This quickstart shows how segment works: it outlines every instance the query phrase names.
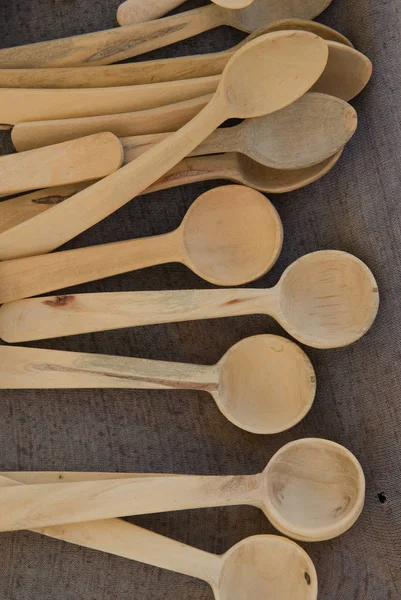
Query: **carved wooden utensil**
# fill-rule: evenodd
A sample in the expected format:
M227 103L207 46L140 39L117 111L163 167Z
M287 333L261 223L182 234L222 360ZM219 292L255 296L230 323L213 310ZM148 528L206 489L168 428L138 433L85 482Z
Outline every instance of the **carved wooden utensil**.
M171 233L157 236L82 248L44 255L0 262L0 303L25 298L122 273L171 262L181 262L202 278L216 285L242 285L263 276L275 263L282 249L283 233L281 221L274 207L260 192L241 186L224 186L210 190L199 197L189 209L180 227Z
M291 30L300 30L309 31L318 35L324 39L338 42L353 48L351 41L337 31L318 22L302 19L287 19L274 22L268 26L260 28L232 49L217 53L186 56L107 66L86 67L84 70L80 67L42 68L36 69L0 69L0 87L13 88L54 88L58 89L67 88L77 88L125 86L155 83L217 75L221 74L228 61L237 50L253 39L274 31Z
M287 170L270 169L243 155L234 153L229 154L187 158L182 161L161 179L145 190L144 194L202 181L225 179L253 188L266 193L286 193L307 186L327 174L337 163L342 154L342 149L332 157L316 165L305 169ZM14 227L20 223L45 211L85 188L89 183L79 183L53 188L49 188L18 196L0 203L0 233Z
M245 339L233 346L215 366L192 365L130 358L5 346L0 346L0 389L64 389L83 388L170 389L184 390L195 389L210 392L224 416L238 427L255 434L272 434L284 431L299 423L311 409L316 392L316 379L313 367L304 352L295 344L279 336L261 335Z
M117 20L121 26L147 22L162 17L177 7L183 4L184 0L152 0L152 3L147 0L127 0L119 6L117 13ZM255 0L211 0L218 5L230 9L240 9L248 6Z
M68 119L19 123L12 130L12 140L17 151L23 151L51 145L106 131L110 132L120 137L125 136L175 131L184 126L204 108L211 99L211 95L201 97L153 109L125 113Z
M12 138L17 150L24 150L50 144L101 131L107 130L121 136L149 133L148 128L153 126L153 132L168 132L166 127L168 118L172 122L173 113L178 110L178 104L159 109L155 109L146 116L145 111L138 122L139 113L126 114L102 117L88 117L84 118L18 123L12 133ZM335 42L328 42L329 54L328 63L322 75L313 87L311 91L320 92L343 100L349 101L359 94L369 82L372 72L372 63L366 56L351 48ZM118 133L128 128L137 129L136 133ZM155 124L155 117L159 122L159 126L164 128L156 131ZM121 124L117 131L115 123ZM137 130L146 127L146 132Z
M355 110L347 103L337 98L323 94L310 93L305 95L296 102L285 108L272 114L244 121L238 126L218 129L197 148L192 152L191 156L214 154L225 152L238 152L246 155L263 165L277 169L303 169L319 163L333 155L345 146L357 129L357 115ZM123 145L125 163L130 162L148 150L152 145L161 141L170 134L154 134L156 135L129 137L120 139Z
M365 496L365 478L361 467L355 456L344 447L328 440L311 438L298 440L282 447L271 459L262 473L248 476L183 476L151 477L109 480L58 484L46 484L0 488L0 501L4 509L0 516L0 531L29 529L99 520L116 517L222 506L252 505L261 509L276 529L287 536L304 541L321 541L335 538L349 529L359 517L363 508Z
M6 195L39 188L91 180L104 177L114 172L122 166L124 157L123 149L120 140L111 133L99 133L79 139L16 154L0 157L0 195Z
M92 186L47 211L13 228L11 238L6 240L8 232L1 234L0 256L7 246L14 256L29 256L50 252L103 219L134 198L167 172L195 148L223 122L231 117L246 118L260 116L284 108L302 96L320 76L327 64L328 52L327 44L320 38L308 32L290 32L286 31L268 34L251 42L237 52L226 67L216 92L209 104L189 123L133 162ZM81 203L85 210L80 210ZM46 236L41 235L46 230Z
M374 322L378 310L379 296L377 285L372 273L362 261L345 252L325 250L306 255L293 263L284 273L276 287L267 289L192 290L87 294L24 300L3 305L0 309L0 337L8 342L13 343L129 327L171 322L228 317L252 314L268 314L275 318L292 336L302 343L317 348L334 348L348 345L356 341L366 333Z
M78 65L89 66L109 64L145 53L194 36L219 26L228 25L249 33L283 18L294 18L313 19L327 8L332 0L310 0L306 3L290 0L255 0L251 6L238 10L230 10L214 5L210 5L169 17L151 22L66 38L0 50L0 68L25 68L74 66Z
M351 106L343 101L325 94L307 94L293 104L272 114L244 121L240 126L218 129L191 154L194 156L227 152L241 152L259 163L274 169L303 169L322 162L343 148L355 132L357 125L357 114ZM14 193L27 190L89 180L108 175L122 165L122 150L117 138L110 133L97 135L0 158L0 194ZM125 164L129 163L172 133L122 138ZM114 153L119 160L107 160L107 152L101 153L108 135L109 146L113 140L116 147ZM62 165L65 152L67 165ZM50 159L44 160L40 155L46 155Z
M215 92L220 79L219 75L210 77L141 85L100 88L76 89L38 89L0 88L0 122L14 125L23 122L98 116L123 113L130 111L136 111L147 110L198 98Z

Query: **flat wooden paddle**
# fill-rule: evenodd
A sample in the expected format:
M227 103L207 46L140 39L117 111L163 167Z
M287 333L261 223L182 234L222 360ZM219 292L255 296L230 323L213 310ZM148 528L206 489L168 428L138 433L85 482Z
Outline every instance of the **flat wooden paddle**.
M84 69L77 67L43 68L35 69L0 69L0 87L13 88L76 88L128 86L204 77L221 74L228 61L237 50L253 39L274 31L289 30L300 30L309 31L318 35L324 39L338 42L353 48L352 42L335 30L318 22L301 19L285 19L274 23L268 26L260 28L232 49L216 53L186 56L116 65L88 67Z
M15 256L30 256L50 252L103 219L138 195L174 166L195 148L223 122L231 117L244 118L256 117L276 111L290 104L302 96L320 76L327 64L328 50L326 42L311 33L286 31L268 34L251 42L237 52L229 62L221 78L218 89L210 102L192 121L133 162L73 197L1 235L0 250L1 257L6 247ZM84 211L79 211L82 204ZM46 236L41 235L46 230Z
M229 154L187 158L182 161L161 179L143 192L145 194L197 182L224 179L250 187L266 193L280 194L292 191L310 184L327 174L337 163L342 154L342 149L332 157L318 164L308 168L292 170L278 170L263 166L245 155L233 153ZM13 198L0 203L0 233L7 230L32 217L48 210L57 204L87 187L88 183L82 183L41 190Z
M0 337L8 342L13 343L129 327L203 319L208 319L255 314L267 314L272 316L295 338L302 343L317 348L335 348L348 345L358 340L369 330L377 315L379 300L377 284L372 273L362 261L345 252L327 250L305 255L287 268L276 287L268 289L187 290L69 295L25 300L3 305L0 309Z
M70 483L4 487L0 487L0 501L4 509L0 516L0 531L31 529L118 517L222 506L251 505L261 509L277 530L289 537L304 541L321 541L338 537L353 526L361 514L365 498L365 478L362 468L355 456L344 447L328 440L311 438L298 440L285 445L271 458L263 472L255 475L219 476L180 476L152 477L95 481L82 481ZM281 492L277 496L277 485Z
M0 68L64 67L81 65L86 66L103 65L121 61L169 45L223 25L228 25L249 33L280 19L291 18L313 19L328 7L332 0L310 0L306 3L290 0L256 0L251 6L240 10L231 10L212 5L207 6L155 21L141 24L17 47L0 50Z
M289 429L301 421L312 407L316 389L316 377L309 359L297 345L279 336L261 335L245 339L233 346L215 366L206 366L164 362L132 358L4 346L0 346L0 389L50 389L99 388L200 390L211 393L219 409L226 418L238 427L256 434L274 434Z
M120 140L111 133L100 133L75 140L20 153L0 157L0 195L7 195L29 190L102 178L114 172L122 166L124 157L123 150Z

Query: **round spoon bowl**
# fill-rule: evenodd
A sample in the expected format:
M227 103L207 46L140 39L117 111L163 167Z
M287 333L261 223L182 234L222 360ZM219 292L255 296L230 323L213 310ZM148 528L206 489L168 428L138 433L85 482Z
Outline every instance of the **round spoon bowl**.
M301 421L312 407L316 391L316 376L312 365L305 353L294 343L281 337L273 335L259 335L243 340L231 348L219 363L220 370L219 391L213 395L222 413L235 425L250 432L258 434L274 434L289 429Z
M357 258L345 252L328 250L309 254L296 261L285 271L279 284L280 308L277 319L284 324L288 332L301 342L316 348L333 348L346 346L358 340L369 330L377 315L379 303L378 287L373 275L367 266Z
M329 47L329 56L326 68L319 79L312 88L312 92L322 92L341 99L348 102L358 95L367 85L372 75L372 64L368 57L354 49L337 42L330 42Z
M277 212L268 199L259 192L242 186L232 185L213 189L200 196L189 209L182 225L182 233L185 257L185 264L201 277L214 284L224 286L240 285L263 276L275 263L281 252L283 240L282 224Z
M296 190L311 184L318 180L329 172L336 165L343 153L342 149L331 157L316 165L304 169L286 170L267 167L242 154L236 154L237 169L241 176L241 182L246 185L267 193L281 194Z
M244 146L244 151L259 163L277 169L301 169L317 164L332 156L343 147L351 138L357 129L357 114L353 107L338 98L319 93L308 93L289 106L272 114L246 121L240 127L245 137Z
M364 504L365 492L365 478L361 467L355 456L342 446L328 440L316 439L303 439L286 445L273 456L264 473L265 489L264 511L273 525L280 531L293 538L305 541L321 541L331 539L340 535L349 529L356 521L360 515Z
M224 562L215 595L217 600L265 600L269 599L308 600L316 600L318 587L317 576L313 562L303 549L293 542L282 537L267 535L260 535L245 539L231 549L224 556Z
M226 114L239 118L247 118L265 115L287 106L305 94L319 78L327 64L328 50L326 42L317 36L308 32L281 31L268 34L251 41L233 55L229 61L222 75L216 97L224 96Z

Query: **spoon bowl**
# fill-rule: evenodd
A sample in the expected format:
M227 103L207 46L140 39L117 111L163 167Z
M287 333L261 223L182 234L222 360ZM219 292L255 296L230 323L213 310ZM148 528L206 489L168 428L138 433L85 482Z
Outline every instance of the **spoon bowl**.
M302 439L286 445L277 452L270 461L263 474L264 482L264 510L269 519L278 530L292 538L313 541L328 540L344 533L356 522L363 508L365 495L365 478L361 467L354 455L342 446L324 439Z
M242 186L230 185L213 189L201 195L189 209L183 221L181 229L184 251L183 261L187 266L201 277L214 284L222 286L240 285L263 276L275 263L281 252L283 240L283 230L280 218L273 205L259 192Z
M235 425L250 432L258 434L275 434L289 429L302 420L312 407L316 391L316 376L312 365L305 353L294 343L281 337L272 335L260 335L245 339L233 346L219 363L219 381L218 392L212 394L221 412Z
M303 343L319 348L332 348L345 346L354 342L364 335L374 322L378 310L379 298L377 284L370 270L361 260L350 254L338 251L321 251L306 255L293 263L284 273L279 284L278 319L294 337Z
M355 49L338 42L329 42L329 55L327 64L325 69L318 81L312 87L311 91L316 92L321 92L339 98L348 102L362 92L369 82L372 75L372 63L369 58Z
M257 117L274 112L294 102L308 91L324 71L328 58L328 46L324 40L308 32L283 31L271 33L253 40L235 53L228 63L223 72L216 95L216 99L224 98L223 103L227 116L243 118ZM296 38L297 54L294 54L294 38ZM269 56L268 62L265 56Z
M253 0L211 0L216 4L224 8L233 9L237 10L243 8L244 8L250 5L255 1Z
M341 43L352 48L354 47L350 40L336 30L318 22L312 20L292 18L293 19L282 19L273 23L265 28L260 28L260 34L276 31L289 30L299 30L311 32L328 41L333 41ZM251 33L249 37L256 35L257 31L253 35Z
M341 150L328 159L308 168L291 170L273 169L260 164L251 158L239 153L235 155L235 172L238 182L263 192L268 193L282 194L302 188L315 182L324 176L337 164L343 153L343 148Z
M255 600L279 599L286 600L316 600L318 587L316 570L312 561L305 551L292 541L276 536L261 535L245 539L233 547L223 556L224 562L222 567L218 584L214 589L216 600L243 600L251 598Z
M259 28L264 24L269 24L276 21L290 18L313 19L324 11L330 5L332 0L308 0L308 2L278 1L255 0L250 6L237 11L233 11L231 17L231 25L245 32L251 33Z

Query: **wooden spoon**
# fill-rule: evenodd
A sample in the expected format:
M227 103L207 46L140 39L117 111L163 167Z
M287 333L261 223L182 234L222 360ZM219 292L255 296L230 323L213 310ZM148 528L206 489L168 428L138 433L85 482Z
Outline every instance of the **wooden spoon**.
M327 8L332 0L311 0L294 4L293 0L255 0L251 6L240 10L230 10L214 5L210 5L151 22L66 38L0 50L0 68L65 67L78 65L89 66L109 64L120 61L169 45L223 25L228 25L249 33L283 18L296 18L313 19Z
M154 109L153 113L132 113L128 115L116 115L112 117L89 117L85 118L21 123L16 125L11 136L18 151L55 143L101 131L108 130L121 136L138 135L146 133L156 117L163 128L157 131L153 124L153 133L167 132L166 123L167 119L172 120L172 113L177 111L179 105L173 105L160 109ZM328 42L329 54L328 64L323 74L312 88L312 91L324 93L341 99L349 102L365 88L372 74L372 64L366 56L349 47L333 42ZM127 129L137 129L136 133L126 133ZM182 104L184 110L186 105Z
M145 194L178 186L203 181L225 179L268 193L283 193L292 191L310 184L322 177L332 169L338 161L342 154L342 149L332 157L314 166L305 169L289 170L277 170L266 167L243 155L234 153L230 154L188 158L183 161L157 182L144 191ZM0 203L0 233L15 226L20 223L45 211L88 186L87 182L71 185L41 190L13 198Z
M365 478L361 467L355 456L341 445L322 439L301 439L283 446L271 459L262 473L248 476L176 476L123 479L57 484L46 484L0 488L0 501L4 509L0 516L0 531L19 530L126 516L222 506L253 505L263 510L266 516L277 530L292 538L309 542L328 540L341 535L351 527L359 517L363 508L365 496Z
M99 133L94 135L67 142L16 154L0 157L0 195L7 195L43 187L47 187L97 179L113 173L122 166L124 157L122 145L118 138L111 133Z
M290 32L286 31L268 34L251 42L237 52L226 67L216 92L209 104L189 123L131 163L111 175L47 211L2 234L0 242L0 257L6 248L15 256L30 256L50 252L106 217L138 195L178 163L195 148L223 122L230 118L250 118L277 111L303 96L323 72L328 56L327 44L320 38L308 32ZM80 203L85 205L85 211L80 211ZM46 230L46 236L41 235Z
M213 367L97 355L4 346L0 346L0 389L64 389L83 388L170 389L186 390L195 389L210 392L224 416L238 427L256 434L274 434L289 429L301 421L311 408L316 393L316 377L309 359L297 345L281 337L270 335L261 335L248 338L238 343Z
M31 299L3 305L0 309L0 337L10 343L21 342L136 326L257 314L270 314L295 338L302 343L317 348L334 348L346 346L358 340L369 330L377 315L379 300L377 284L371 272L363 262L348 253L327 250L306 255L293 263L285 272L275 288L266 289L194 290L86 294Z
M0 87L13 88L77 88L125 86L156 83L217 75L221 74L228 61L237 50L253 39L274 31L289 30L300 30L309 31L318 35L324 39L338 42L353 48L351 41L335 30L317 22L303 19L288 19L275 22L268 26L260 28L232 49L216 53L186 56L116 65L88 67L84 70L80 67L25 69L0 69Z
M96 133L108 131L120 137L134 135L175 131L182 127L198 114L207 104L213 96L209 95L203 97L149 110L110 115L60 120L56 120L22 123L17 124L12 131L12 140L17 151L24 151L75 139Z
M343 101L325 94L307 94L296 102L285 108L272 114L244 121L239 126L218 129L190 154L195 156L228 152L238 152L246 155L263 165L277 169L302 169L320 163L340 150L350 139L357 129L357 114L351 106ZM166 138L170 134L156 134L156 135L122 138L125 163L130 162L148 150L154 144Z
M249 595L248 587L252 587L253 598L262 600L272 594L286 600L317 600L317 577L314 565L308 555L294 542L282 537L267 535L248 538L239 543L225 555L217 556L208 554L140 528L120 519L109 520L49 527L32 530L37 533L88 548L178 571L208 581L213 588L217 600L246 600ZM19 473L17 480L4 476L0 478L0 487L21 485L18 480L24 481L26 474ZM241 574L232 574L232 561ZM235 594L231 588L235 584ZM260 572L265 575L260 579Z
M0 89L0 122L12 124L23 122L98 116L136 111L147 110L180 102L195 99L215 92L221 76L213 76L201 78L144 85L81 89L18 89L4 88Z
M117 21L121 26L141 23L157 19L165 15L177 7L183 4L184 0L154 0L150 3L149 0L127 0L119 6L117 13ZM254 0L211 0L216 4L229 9L236 9L243 8L251 4Z
M260 164L276 169L303 169L322 162L345 146L356 130L357 124L357 115L354 109L343 101L324 94L307 94L292 105L269 115L247 120L237 127L218 129L191 154L195 156L230 151L237 151L252 158ZM0 193L7 194L53 185L63 184L65 179L62 162L64 152L73 154L76 147L78 160L68 160L67 182L87 181L110 174L122 165L122 151L117 139L111 134L97 134L90 137L29 151L0 159ZM171 133L123 138L124 164L128 164ZM118 150L119 162L108 164L106 151L99 165L93 162L101 153L105 143L103 136L113 138ZM54 166L49 180L49 163ZM48 161L41 158L44 153L49 156ZM81 145L83 151L78 154Z
M281 221L274 207L260 192L241 186L223 186L209 191L200 196L189 209L180 227L169 234L72 250L51 254L0 262L0 303L7 302L151 266L180 261L201 277L216 285L240 285L261 277L274 265L282 249L283 233Z

